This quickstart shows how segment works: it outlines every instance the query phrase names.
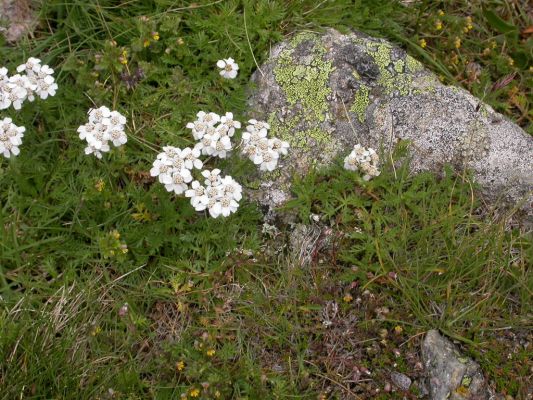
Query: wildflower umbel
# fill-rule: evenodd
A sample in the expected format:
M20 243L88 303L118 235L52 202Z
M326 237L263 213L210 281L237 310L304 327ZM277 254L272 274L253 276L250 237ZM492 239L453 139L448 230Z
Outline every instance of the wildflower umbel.
M379 158L375 150L371 148L366 148L357 143L351 152L344 160L344 168L348 170L356 171L360 170L364 174L362 178L366 181L380 175L380 171L378 168L379 162Z
M12 123L12 118L5 118L0 121L0 152L4 157L9 158L13 155L15 156L19 154L20 151L18 147L22 144L22 137L24 136L25 128L23 127L19 127Z
M254 164L259 165L260 171L273 171L277 166L280 156L288 154L289 143L278 138L266 138L270 127L268 123L251 119L242 136L242 142L243 146L242 153L250 159Z
M233 58L229 58L227 59L222 59L217 61L217 67L220 68L219 74L223 77L227 79L233 79L237 76L239 68L238 64L236 63L235 62Z
M8 70L5 68L0 68L0 110L6 109L12 106L16 110L20 110L25 100L33 102L37 96L44 100L51 96L55 96L58 87L53 76L54 70L47 65L41 65L41 60L36 58L30 57L25 63L18 66L17 71L18 73L12 76L8 76Z
M96 109L90 109L88 113L88 123L80 126L77 130L79 134L79 138L87 142L87 146L85 149L85 155L93 154L100 159L102 158L102 153L109 152L111 148L109 143L111 142L115 147L119 147L123 145L127 142L127 136L125 130L126 119L123 115L116 111L112 111L107 107L103 106Z

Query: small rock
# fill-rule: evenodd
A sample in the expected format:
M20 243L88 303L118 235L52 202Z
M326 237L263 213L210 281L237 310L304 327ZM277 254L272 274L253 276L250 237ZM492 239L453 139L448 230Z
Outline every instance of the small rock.
M430 330L427 334L422 345L422 357L428 382L429 391L431 400L464 400L468 399L475 400L489 400L491 395L479 365L468 357L462 356L456 347L447 339L440 335L438 331L434 330Z
M410 387L412 382L410 378L404 374L396 372L392 372L391 375L391 379L395 386L401 390L405 391L409 390Z
M32 9L32 2L29 0L0 0L0 31L5 37L8 42L13 43L18 41L27 34L32 32L37 22L36 19L36 14Z

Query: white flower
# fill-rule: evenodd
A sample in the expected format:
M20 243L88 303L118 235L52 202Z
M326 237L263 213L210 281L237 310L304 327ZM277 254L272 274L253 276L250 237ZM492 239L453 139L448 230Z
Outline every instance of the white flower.
M196 211L202 211L206 209L209 202L209 198L207 194L206 188L200 184L201 183L195 180L191 184L191 188L185 192L185 196L191 198L191 204Z
M176 170L172 171L171 181L169 184L165 184L166 191L173 191L177 194L180 195L184 193L189 189L187 183L192 181L192 176L188 169L183 169L178 171Z
M220 121L221 123L219 127L220 128L224 130L228 136L232 137L235 133L235 129L240 129L242 124L238 121L233 120L233 113L229 112L228 112L223 116L221 117Z
M89 113L89 122L94 123L92 124L102 123L109 124L109 118L111 114L111 111L108 107L102 106L96 109L90 109L88 115Z
M238 183L230 176L225 176L221 181L221 185L224 195L230 197L239 202L242 198L242 186Z
M86 155L93 154L98 158L101 159L102 157L102 152L106 152L110 151L110 146L106 143L105 143L101 146L102 147L98 149L93 146L89 144L84 150Z
M201 140L206 132L207 129L209 125L206 123L202 121L196 121L194 122L190 122L186 124L186 127L192 130L192 133L195 140Z
M271 149L269 149L260 153L262 154L254 160L255 165L256 164L260 164L260 170L263 171L273 171L276 167L278 162L279 156L279 154ZM257 161L260 158L262 162L258 163Z
M207 113L203 111L201 111L197 113L197 122L201 122L204 123L209 126L213 126L217 124L220 120L221 119L219 115L213 112Z
M234 79L237 75L239 68L238 64L231 58L227 58L229 59L222 59L217 62L217 67L221 69L220 74L223 77L227 79Z
M109 126L114 127L120 128L122 131L127 121L126 117L117 111L111 111L109 114L108 120L105 121Z
M253 144L259 141L267 136L267 130L265 129L257 129L253 126L247 126L246 130L242 135L242 140L244 144Z
M351 152L344 160L344 168L348 170L355 171L360 169L363 173L363 179L367 181L381 174L378 168L379 158L375 150L371 148L365 148L359 144L356 144Z
M29 71L38 72L41 67L41 60L37 58L31 57L25 62L27 63L23 64L22 64L17 67L17 72Z
M270 130L270 126L267 122L261 121L259 121L255 119L250 119L248 122L250 125L247 126L247 130L251 131L255 129L255 130L262 131L266 131Z
M226 158L228 153L232 148L231 140L230 140L229 136L225 136L221 137L217 134L218 140L217 140L212 143L213 149L212 155L221 158Z
M281 139L275 138L271 138L273 139L269 139L269 146L280 155L286 155L288 154L288 150L290 146L288 142L280 140Z
M108 129L109 140L111 140L114 146L118 147L126 143L127 141L127 137L124 131L118 127L113 128L115 129L109 130Z
M184 148L181 152L181 157L184 161L185 168L192 170L193 168L197 169L201 169L203 166L203 162L199 158L201 154L201 150L196 146L192 149L188 147Z
M18 85L13 83L9 83L5 88L2 104L2 109L7 108L12 105L15 110L21 110L22 104L26 99L28 95L28 92L26 88L18 86Z
M235 213L240 205L231 197L229 196L223 196L219 201L221 214L225 217L229 216L231 213Z
M150 171L151 176L155 177L157 176L160 182L166 185L172 183L172 175L173 169L171 165L171 159L156 159L153 164L153 166Z
M15 156L20 153L19 147L22 143L22 139L25 131L25 127L19 127L13 124L11 118L4 118L0 123L0 152L4 157L9 158L13 155Z
M204 183L206 185L215 187L219 185L221 181L220 173L220 169L214 169L210 171L209 170L205 170L201 172L202 176L205 178Z

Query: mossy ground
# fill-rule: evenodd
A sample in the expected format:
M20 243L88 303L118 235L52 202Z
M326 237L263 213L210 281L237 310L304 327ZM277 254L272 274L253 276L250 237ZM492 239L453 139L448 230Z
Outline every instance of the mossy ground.
M530 98L526 95L532 81L527 4L491 2L416 2L410 8L389 0L335 1L201 1L196 3L160 0L119 5L115 1L44 1L35 35L14 46L0 46L1 63L12 70L29 56L38 56L55 68L60 90L55 98L26 105L20 113L2 113L28 128L19 158L0 162L0 399L169 399L192 398L251 399L290 398L403 398L404 394L383 392L394 369L416 380L420 377L418 343L426 329L435 327L463 343L463 350L477 359L501 393L523 399L531 372L525 344L530 340L532 238L481 213L467 177L448 175L440 180L426 173L415 177L384 164L382 175L369 183L336 165L329 170L313 173L294 186L295 200L287 206L306 224L315 213L333 237L332 246L312 252L311 264L303 268L288 252L291 232L262 225L260 209L245 201L237 214L226 220L213 220L193 211L186 200L172 197L146 173L160 145L189 145L192 141L184 126L200 110L233 111L241 121L246 117L246 85L257 63L264 61L270 47L295 31L319 31L321 27L354 28L404 44L412 55L442 75L442 80L461 84L531 131ZM112 106L128 116L129 145L98 160L85 156L76 130L93 104ZM218 58L234 57L240 65L240 76L234 81L221 80L215 67ZM228 166L236 178L245 177L253 166L237 160ZM139 68L144 76L131 91L125 84ZM473 16L473 29L464 34L467 15ZM501 79L512 74L515 78L505 85ZM126 255L119 250L124 243L128 248ZM459 35L462 47L454 46ZM424 37L426 48L417 44Z

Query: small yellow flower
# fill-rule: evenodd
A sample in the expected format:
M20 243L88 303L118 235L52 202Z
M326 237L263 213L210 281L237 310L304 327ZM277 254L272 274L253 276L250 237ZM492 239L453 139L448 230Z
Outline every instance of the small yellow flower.
M533 66L530 66L529 68L529 72L532 73L533 73Z
M419 42L420 47L425 48L426 48L427 44L428 43L424 40L426 39L420 39Z
M96 326L92 332L91 333L92 336L96 336L102 332L102 328L100 326Z
M102 192L104 190L105 186L105 182L101 179L100 179L96 182L95 187L95 188L98 192Z
M348 294L347 294L343 297L343 301L347 303L351 302L353 299L352 295Z
M183 38L179 37L177 40L177 44L181 46L182 45L185 43Z
M514 66L514 59L510 57L508 57L508 65L510 66Z
M214 349L211 349L207 350L206 354L208 357L212 357L214 356L216 351Z
M127 50L123 49L121 55L119 57L119 62L124 65L126 65L128 62L128 54Z
M157 33L159 32L152 32L151 34L152 38L154 41L158 41L160 38L159 34Z
M398 325L394 327L394 330L396 334L401 334L403 332L403 328L399 325Z
M437 13L440 17L444 16L445 14L443 10L439 9Z
M185 368L185 364L184 361L178 361L176 364L176 369L177 371L181 371Z
M461 46L461 39L458 37L455 38L454 46L455 44L455 48L459 49Z
M495 41L491 41L490 45L492 49L495 49L497 46L497 42Z
M487 56L491 53L491 49L489 48L485 48L482 53L482 55L486 57Z
M441 21L439 20L437 20L435 24L435 29L438 30L442 30L443 26Z
M199 397L200 393L200 390L197 388L195 388L190 390L189 395L191 397Z
M146 48L150 46L150 41L147 39L145 39L143 43L143 46Z
M219 398L221 395L220 391L216 390L214 394L215 398Z

